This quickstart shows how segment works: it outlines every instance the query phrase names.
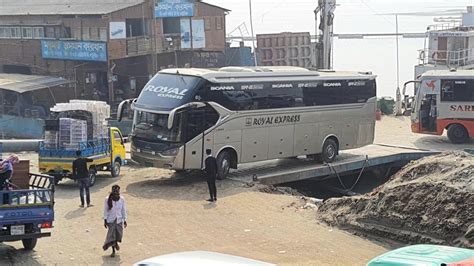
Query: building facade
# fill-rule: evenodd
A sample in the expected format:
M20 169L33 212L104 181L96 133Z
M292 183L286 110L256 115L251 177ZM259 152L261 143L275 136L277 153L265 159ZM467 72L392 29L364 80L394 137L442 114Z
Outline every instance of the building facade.
M32 74L62 77L74 81L74 98L103 100L115 105L123 99L136 97L145 84L159 69L167 67L219 67L224 64L225 38L225 17L229 10L199 1L189 0L70 0L26 0L22 1L0 0L0 72L7 73Z

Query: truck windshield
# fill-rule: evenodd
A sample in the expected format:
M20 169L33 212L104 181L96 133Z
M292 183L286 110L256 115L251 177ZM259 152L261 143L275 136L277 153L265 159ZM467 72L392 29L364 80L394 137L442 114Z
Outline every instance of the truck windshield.
M171 110L188 102L195 93L200 83L201 79L197 77L175 74L165 74L161 73L156 75L146 84L136 102L136 107L143 109L161 111Z
M136 137L148 140L155 141L170 142L177 143L181 142L182 136L182 114L178 113L175 115L174 124L172 128L168 129L168 114L157 114L139 111L137 113L137 119L135 124L134 133Z

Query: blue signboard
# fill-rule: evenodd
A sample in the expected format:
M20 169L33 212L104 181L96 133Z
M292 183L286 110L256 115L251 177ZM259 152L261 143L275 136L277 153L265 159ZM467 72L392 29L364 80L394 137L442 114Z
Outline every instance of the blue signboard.
M162 0L155 3L155 17L159 18L170 17L190 17L194 16L194 2L191 0Z
M44 40L41 41L42 53L42 57L45 59L76 60L81 61L92 61L107 62L107 47L106 42L71 41Z

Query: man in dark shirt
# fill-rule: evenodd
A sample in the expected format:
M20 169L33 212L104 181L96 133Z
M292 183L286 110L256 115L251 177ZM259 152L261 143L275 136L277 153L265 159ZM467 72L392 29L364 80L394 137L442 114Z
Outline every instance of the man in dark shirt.
M208 156L205 161L205 170L207 177L207 182L209 190L210 195L210 199L206 201L213 202L217 201L216 177L217 175L217 163L216 158L214 158L211 154L211 150L207 148L206 153L207 157Z
M93 160L92 159L84 158L81 157L81 152L79 149L76 153L77 159L73 161L73 178L76 179L79 184L80 188L80 197L81 203L80 207L84 207L84 192L86 195L87 207L91 207L90 200L89 183L90 185L89 177L89 173L87 165L88 162L92 162Z

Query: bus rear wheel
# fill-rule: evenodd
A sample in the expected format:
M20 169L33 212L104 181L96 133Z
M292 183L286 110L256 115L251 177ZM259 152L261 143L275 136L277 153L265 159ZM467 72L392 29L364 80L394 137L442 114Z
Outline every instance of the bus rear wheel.
M449 139L452 143L457 144L467 143L470 139L469 134L465 127L459 124L454 124L448 127L448 129L447 134Z
M228 151L222 151L217 157L217 179L221 180L225 179L228 174L230 170L232 161L232 157Z
M324 143L322 152L321 157L322 161L328 163L329 163L333 162L336 157L338 153L338 145L335 140L331 139L327 139Z

